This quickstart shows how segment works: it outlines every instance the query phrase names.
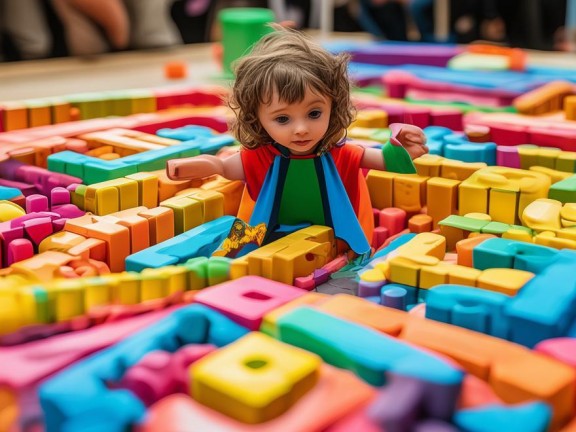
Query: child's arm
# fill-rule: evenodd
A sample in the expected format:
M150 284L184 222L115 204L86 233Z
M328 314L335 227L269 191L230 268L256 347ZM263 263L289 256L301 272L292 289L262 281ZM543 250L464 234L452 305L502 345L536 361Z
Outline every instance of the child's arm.
M190 180L208 177L214 175L220 175L230 180L245 180L244 171L240 152L223 159L216 156L208 155L203 155L181 159L175 159L167 161L166 172L168 177L173 180Z
M411 125L398 123L394 123L389 126L392 133L390 141L393 145L405 147L404 148L413 160L423 155L428 153L428 148L426 145L426 137L421 128ZM366 148L361 163L362 168L382 170L386 170L386 165L383 157L382 150L373 148Z

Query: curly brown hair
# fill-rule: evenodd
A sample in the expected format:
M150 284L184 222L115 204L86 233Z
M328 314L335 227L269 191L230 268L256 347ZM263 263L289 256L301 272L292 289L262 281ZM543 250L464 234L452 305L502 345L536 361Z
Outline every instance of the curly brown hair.
M251 52L238 60L234 66L236 78L227 104L235 112L235 119L230 126L230 131L245 148L252 149L271 143L272 139L262 126L258 118L258 111L260 104L269 104L275 90L281 101L290 104L302 101L308 88L320 95L328 97L331 101L331 115L328 129L318 146L316 152L321 153L329 150L339 142L345 135L347 128L354 119L355 111L350 98L350 82L347 69L350 55L342 53L335 56L300 31L288 29L272 24L274 31L266 35L255 44Z

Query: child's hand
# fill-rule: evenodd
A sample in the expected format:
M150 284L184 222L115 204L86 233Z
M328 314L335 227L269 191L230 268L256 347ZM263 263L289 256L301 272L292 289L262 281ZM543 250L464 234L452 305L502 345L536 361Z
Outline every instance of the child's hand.
M217 157L209 155L201 155L193 157L181 159L175 159L167 161L166 172L168 177L172 180L191 180L203 178L222 173L222 168L223 164L221 159Z
M426 137L422 129L416 126L407 124L395 123L389 126L392 133L390 140L392 144L404 147L413 160L429 152L429 150L426 144Z

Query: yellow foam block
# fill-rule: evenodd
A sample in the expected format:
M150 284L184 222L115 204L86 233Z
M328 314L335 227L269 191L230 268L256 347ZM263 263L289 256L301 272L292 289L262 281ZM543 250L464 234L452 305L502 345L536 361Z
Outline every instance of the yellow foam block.
M191 387L191 394L198 402L245 423L254 424L261 423L275 418L286 411L313 387L318 380L321 361L319 356L280 342L261 333L252 332L226 347L209 354L196 362L190 367Z
M489 209L488 205L489 189L483 186L471 183L462 182L458 189L458 196L459 194L458 205L459 209L458 214L463 215L470 213L488 213Z
M207 222L218 218L224 215L224 198L223 194L213 190L194 189L193 191L186 195L186 197L194 199L202 203L203 205L203 222Z
M441 156L437 155L426 154L414 160L414 165L416 169L419 176L428 177L440 177L441 169L442 162L446 159Z
M535 276L533 273L521 270L500 268L485 269L477 280L477 287L513 296L517 294L520 289L531 279Z
M499 222L511 224L518 224L517 199L516 201L517 191L503 190L495 188L490 189L489 202L489 214L492 220Z
M562 204L560 201L549 199L538 199L529 204L524 210L521 216L523 225L537 231L553 230L553 231L561 228L560 215L562 208Z
M558 249L576 249L576 241L571 239L558 237L555 232L545 231L538 234L533 238L533 242L539 245L546 246Z
M260 331L274 338L278 335L277 330L277 322L282 316L296 308L302 306L314 306L320 304L331 296L330 295L316 292L309 292L279 307L264 315L260 328Z
M138 191L138 205L146 207L150 209L156 207L158 204L158 177L153 174L144 172L130 174L124 178L135 181L137 183Z
M394 189L393 193L394 199L394 206L403 210L409 213L415 213L420 211L426 202L426 183L429 178L416 175L405 175L395 177L394 182Z
M450 264L441 262L434 266L426 266L421 268L420 275L419 284L419 288L426 289L432 288L437 285L449 283L449 275L451 268L454 264Z
M123 272L102 276L107 282L110 289L113 304L129 305L133 305L140 302L140 282L141 278L139 273L133 272Z
M84 305L86 312L96 307L112 304L112 292L109 281L107 279L99 277L90 277L88 278L83 278L82 280L85 293L84 300Z
M394 178L398 175L387 171L370 170L366 178L366 181L368 186L371 203L373 208L381 209L393 207L394 197L393 192Z
M386 111L379 109L363 109L357 113L356 118L350 127L377 128L388 128L388 115Z
M552 184L568 178L574 174L568 172L560 171L555 169L544 167L538 166L534 166L529 168L532 171L538 172L547 175L550 179Z
M441 172L441 177L451 179L463 181L467 179L471 176L476 172L486 167L486 163L481 162L469 163L460 161L453 159L445 159L442 161Z
M576 226L576 203L567 203L560 209L561 224L563 228L569 227Z
M57 322L66 321L85 313L85 307L84 296L85 292L82 279L59 279L51 282L47 287L48 296L54 297L54 309L55 319Z
M16 218L25 215L26 213L24 209L18 205L10 201L4 200L0 200L0 222L5 222Z
M305 240L300 240L283 249L274 255L272 261L272 279L281 282L292 285L296 277L306 276L314 272L314 270L319 268L326 264L329 260L332 249L331 243L321 243Z
M509 229L509 230L503 233L501 237L505 239L507 239L532 243L533 239L532 235L528 232L524 230L516 229Z
M86 240L86 237L73 233L65 231L60 231L49 236L42 240L38 247L39 253L52 250L52 251L67 252L70 248L79 244Z
M171 208L174 212L174 229L175 235L178 235L202 224L203 222L203 203L195 199L187 197L175 197L161 202L160 206Z
M381 270L377 268L372 268L374 269L370 269L363 272L359 275L360 280L361 280L365 282L384 282L386 279L385 273L381 271Z
M393 283L398 283L416 287L419 286L419 277L421 268L426 265L436 265L438 261L436 258L427 256L417 256L411 257L395 256L389 260L390 272L389 281Z
M93 184L86 188L84 199L85 211L98 215L107 215L116 212L120 210L120 200L118 188L109 185Z
M397 249L397 255L407 257L425 255L435 257L439 260L443 260L446 252L446 240L442 235L428 232L418 234L408 242Z
M427 214L433 218L434 228L438 228L438 222L451 215L452 214L457 214L457 208L458 188L460 180L446 179L438 177L433 177L428 180L426 185L427 189Z
M453 284L469 286L475 286L476 282L482 271L472 268L465 266L455 265L449 266L448 279L448 283Z
M561 171L566 172L571 174L576 172L576 152L564 151L559 154L556 160L555 169Z

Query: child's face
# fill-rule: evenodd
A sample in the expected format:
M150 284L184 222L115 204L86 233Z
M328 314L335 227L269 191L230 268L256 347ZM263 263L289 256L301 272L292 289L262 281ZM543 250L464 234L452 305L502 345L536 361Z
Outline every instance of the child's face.
M331 112L331 100L307 89L303 101L292 104L288 104L279 100L277 92L273 93L270 104L261 104L258 111L258 118L263 127L274 141L289 149L292 155L307 155L312 154L318 143L326 134L329 124Z

